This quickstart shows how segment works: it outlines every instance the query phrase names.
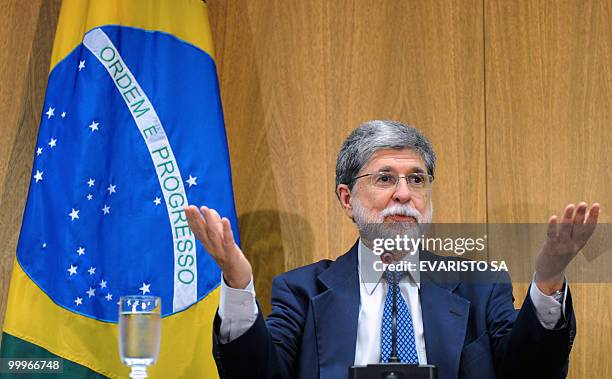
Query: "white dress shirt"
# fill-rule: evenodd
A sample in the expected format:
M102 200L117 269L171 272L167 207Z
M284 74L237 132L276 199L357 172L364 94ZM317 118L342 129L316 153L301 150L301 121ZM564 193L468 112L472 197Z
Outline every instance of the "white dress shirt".
M359 269L360 291L360 304L354 365L363 365L380 362L380 345L382 318L387 287L386 280L382 280L382 271L378 282L363 280L361 269ZM246 289L235 289L227 286L222 277L221 281L219 315L221 321L219 337L221 343L228 343L241 336L253 325L258 314L258 310L255 299L254 285L252 278ZM419 291L420 285L416 279L406 275L399 285L401 294L410 310L413 324L417 352L420 364L427 364L425 340ZM556 325L565 309L551 296L544 295L537 287L533 281L530 290L530 296L536 310L536 315L544 328L551 329ZM360 242L358 248L359 262L363 257L373 255L364 253L368 248ZM567 296L567 285L564 292ZM565 305L565 297L562 304Z
M367 280L362 273L362 268L372 267L372 258L379 260L377 256L372 253L360 240L358 248L358 259L360 290L360 303L355 358L355 365L363 365L380 362L381 350L381 333L383 313L388 285L387 281L383 276L383 271L368 270ZM419 280L408 274L402 277L399 284L400 292L410 310L413 326L416 350L420 364L427 364L423 323L419 294L420 286ZM415 261L419 258L415 255ZM377 277L371 277L373 273ZM412 257L408 256L407 261Z

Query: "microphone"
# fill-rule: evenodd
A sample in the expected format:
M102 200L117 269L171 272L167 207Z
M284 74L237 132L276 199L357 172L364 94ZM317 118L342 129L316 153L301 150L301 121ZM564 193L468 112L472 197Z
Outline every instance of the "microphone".
M385 272L387 276L391 275L392 280L391 281L392 285L387 289L393 291L392 296L392 336L391 343L392 347L391 354L389 359L389 363L396 363L401 362L397 356L397 290L399 289L399 285L395 271L390 271L387 266L387 270ZM386 264L391 264L394 262L394 258L393 253L389 252L385 252L381 254L381 260Z
M380 257L381 261L386 264L392 264L394 261L394 257L392 252L386 251L380 255Z

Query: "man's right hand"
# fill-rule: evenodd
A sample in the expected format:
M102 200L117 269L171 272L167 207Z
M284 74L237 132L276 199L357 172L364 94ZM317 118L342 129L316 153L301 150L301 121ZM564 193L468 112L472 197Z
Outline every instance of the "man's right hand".
M211 255L223 272L224 279L228 286L235 288L242 289L246 288L252 277L252 268L249 262L241 250L235 242L229 219L225 217L221 218L217 211L203 206L199 209L193 205L188 205L185 210L189 225L196 237Z

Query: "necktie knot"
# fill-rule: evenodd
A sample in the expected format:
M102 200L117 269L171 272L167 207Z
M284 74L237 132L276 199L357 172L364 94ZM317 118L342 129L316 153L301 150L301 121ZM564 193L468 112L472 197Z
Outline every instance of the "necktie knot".
M406 273L405 272L397 271L386 271L384 275L385 275L387 282L389 286L398 284Z

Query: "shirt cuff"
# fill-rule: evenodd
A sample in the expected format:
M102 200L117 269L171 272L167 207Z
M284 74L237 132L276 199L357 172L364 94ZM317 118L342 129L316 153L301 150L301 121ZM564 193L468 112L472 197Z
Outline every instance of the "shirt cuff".
M220 301L218 313L221 320L219 338L221 343L228 343L236 339L245 333L254 323L258 314L258 310L255 298L255 290L252 276L249 283L245 289L236 289L228 286L221 275L220 297Z
M554 299L554 297L546 295L539 290L534 279L532 281L529 294L532 302L535 308L537 317L544 329L553 330L559 321L565 314L565 301L567 294L567 279L564 280L563 294L563 298L561 303Z

